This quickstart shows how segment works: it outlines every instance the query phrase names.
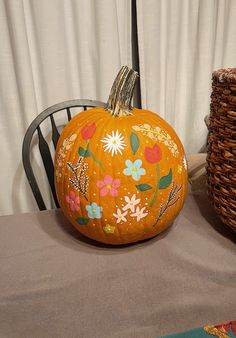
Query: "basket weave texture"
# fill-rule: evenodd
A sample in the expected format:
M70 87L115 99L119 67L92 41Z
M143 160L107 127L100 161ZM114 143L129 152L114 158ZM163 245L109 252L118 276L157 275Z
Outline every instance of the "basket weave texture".
M236 68L229 68L227 69L221 69L213 72L212 81L212 88L209 125L207 161L207 178L208 194L216 211L224 223L232 228L236 233Z

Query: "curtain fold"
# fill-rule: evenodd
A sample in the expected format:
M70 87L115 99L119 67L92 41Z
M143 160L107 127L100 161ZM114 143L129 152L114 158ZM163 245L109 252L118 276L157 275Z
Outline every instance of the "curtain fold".
M121 66L126 64L132 66L132 60L139 60L140 76L142 107L157 112L174 127L181 139L187 152L199 152L205 144L207 132L204 122L204 117L209 111L211 87L211 74L214 69L224 67L236 67L236 46L235 42L236 30L236 0L230 0L61 0L0 0L0 22L1 40L0 63L0 154L2 160L0 182L2 193L0 197L0 214L6 214L38 210L21 164L21 151L23 138L27 128L33 119L44 109L56 103L71 99L86 98L106 101L114 78ZM33 158L40 186L44 193L47 201L51 201L47 180L42 174L42 163L37 152ZM137 38L132 41L139 46L132 46L131 28L132 24L137 26ZM131 2L136 5L137 21L132 21Z
M209 113L211 86L211 75L213 70L219 68L236 67L236 46L235 42L236 32L235 18L236 14L236 2L232 0L141 0L137 0L137 16L140 66L141 88L142 106L158 113L163 117L174 127L181 139L187 152L198 152L205 145L207 132L204 122L204 116Z
M117 72L123 64L132 65L131 50L131 7L130 0L42 0L0 0L0 21L1 41L0 64L0 138L2 163L0 181L1 190L0 201L0 214L7 214L38 210L24 172L21 161L21 150L23 138L27 128L33 119L44 109L58 102L73 99L86 98L103 101L107 100L112 83ZM48 183L42 174L43 170L39 154L35 154L34 160L40 187L46 195L46 201L51 201L48 192Z

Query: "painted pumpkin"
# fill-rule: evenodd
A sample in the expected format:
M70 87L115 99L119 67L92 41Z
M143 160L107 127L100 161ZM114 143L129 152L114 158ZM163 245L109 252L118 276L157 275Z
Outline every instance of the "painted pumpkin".
M97 241L112 244L123 244L143 240L154 236L166 229L174 220L183 206L187 190L187 167L183 147L173 128L158 115L147 110L131 108L131 100L137 73L125 66L120 71L113 85L106 109L98 107L77 114L64 129L58 143L55 158L55 185L59 203L68 220L84 235Z

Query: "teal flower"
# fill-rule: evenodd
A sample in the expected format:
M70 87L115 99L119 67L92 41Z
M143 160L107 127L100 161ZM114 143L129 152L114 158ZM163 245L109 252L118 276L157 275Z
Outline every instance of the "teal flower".
M141 178L139 177L146 174L146 170L143 168L141 168L142 162L139 158L132 163L130 160L126 160L125 163L127 168L124 169L123 172L125 175L129 176L131 175L134 180L138 181Z
M86 208L86 209L88 213L88 217L92 219L96 218L99 219L102 217L101 211L102 213L102 207L98 206L97 203L93 202L91 205L87 205Z

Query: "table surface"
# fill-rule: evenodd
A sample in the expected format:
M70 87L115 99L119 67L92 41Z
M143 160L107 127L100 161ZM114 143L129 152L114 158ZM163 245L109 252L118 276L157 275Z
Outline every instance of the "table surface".
M205 325L236 319L236 293L235 282L236 274L235 235L223 225L214 212L204 194L190 194L180 215L168 231L150 240L133 245L122 247L109 247L97 244L81 236L67 221L60 210L55 210L33 213L0 217L0 337L21 338L46 337L87 337L156 337Z

